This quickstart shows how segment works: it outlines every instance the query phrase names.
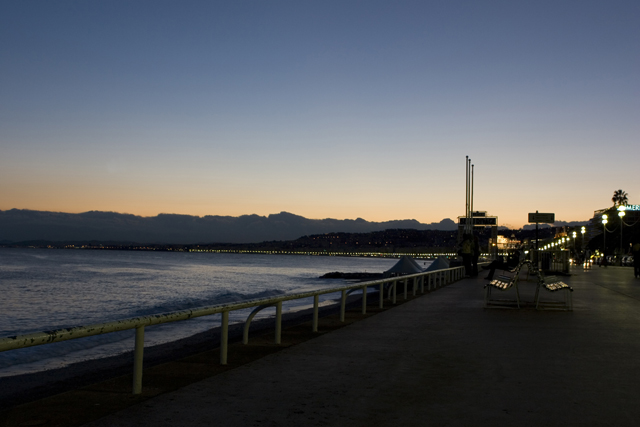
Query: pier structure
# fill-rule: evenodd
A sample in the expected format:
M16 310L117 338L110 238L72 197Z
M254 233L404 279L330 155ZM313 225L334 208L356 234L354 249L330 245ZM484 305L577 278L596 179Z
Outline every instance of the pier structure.
M473 230L479 229L490 228L491 230L490 247L486 249L491 258L495 258L497 254L498 248L496 244L497 240L498 216L488 216L486 211L475 211L470 214L470 217L458 216L458 241L462 241L462 235L465 233L473 233Z
M471 163L469 156L466 156L465 162L466 170L466 187L465 216L458 216L458 243L462 242L463 238L463 234L472 234L476 228L491 228L491 238L490 242L495 243L497 239L497 232L498 220L497 216L487 216L487 211L478 211L474 210L474 183L475 165ZM490 244L487 250L491 258L496 258L498 247Z

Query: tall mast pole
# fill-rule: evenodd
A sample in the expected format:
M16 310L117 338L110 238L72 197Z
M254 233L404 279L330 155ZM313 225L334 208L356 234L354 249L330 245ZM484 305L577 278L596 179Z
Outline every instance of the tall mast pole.
M467 157L467 205L466 220L465 233L469 233L470 229L471 213L471 169L470 164L471 166L471 160Z
M468 166L469 162L469 158L470 157L466 156L465 164L466 172L466 192L465 199L466 197L465 216L465 221L464 232L466 233L468 228L469 212L469 168Z
M470 228L470 232L472 233L474 229L473 218L473 201L474 191L473 193L474 187L474 166L472 163L471 168L471 186L470 207L470 222L471 220Z

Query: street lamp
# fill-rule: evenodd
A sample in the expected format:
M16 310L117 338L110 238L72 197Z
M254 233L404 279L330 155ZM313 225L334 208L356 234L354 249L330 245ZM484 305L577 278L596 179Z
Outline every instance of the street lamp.
M623 251L623 233L622 235L624 220L623 222L623 218L625 215L625 207L626 206L622 205L618 207L618 214L620 218L620 260L622 261ZM622 266L622 262L621 263Z
M582 226L581 229L582 238L581 241L581 247L584 247L584 235L586 231L586 230L585 226Z
M602 216L603 232L603 254L606 254L606 225L608 221L608 216L607 214L603 214Z

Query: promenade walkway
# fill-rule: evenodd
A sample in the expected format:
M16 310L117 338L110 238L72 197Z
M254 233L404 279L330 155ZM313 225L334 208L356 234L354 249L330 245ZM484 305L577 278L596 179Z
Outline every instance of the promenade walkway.
M631 268L616 267L596 268L586 271L576 267L567 281L574 289L574 312L495 309L483 309L483 279L465 279L401 305L234 369L145 401L90 423L86 426L383 426L565 426L569 425L612 426L636 426L640 416L640 280L634 279ZM520 282L523 299L533 300L535 282ZM560 296L544 292L546 298Z

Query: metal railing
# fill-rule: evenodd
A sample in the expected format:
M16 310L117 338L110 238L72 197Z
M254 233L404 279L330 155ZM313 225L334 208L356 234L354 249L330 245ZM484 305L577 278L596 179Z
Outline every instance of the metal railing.
M345 322L346 303L348 292L362 290L362 314L366 314L368 288L379 287L379 296L378 307L383 308L385 285L388 285L388 297L394 305L397 300L397 282L404 282L404 299L408 297L409 280L413 285L413 295L416 296L417 286L423 294L426 286L429 291L464 277L464 266L387 278L334 288L284 295L276 297L248 300L234 303L213 305L186 310L137 317L85 326L80 326L0 338L0 352L120 331L135 329L133 380L133 394L140 394L142 390L142 376L145 327L210 315L221 314L220 364L227 364L228 342L229 312L247 308L256 307L246 320L243 335L243 343L248 344L248 332L251 321L257 312L268 307L276 307L275 324L275 344L281 344L282 321L282 302L287 301L313 297L312 332L318 332L319 295L341 292L340 321Z
M565 273L569 273L570 257L570 252L567 250L541 250L533 253L533 258L538 268L544 271L552 271Z

